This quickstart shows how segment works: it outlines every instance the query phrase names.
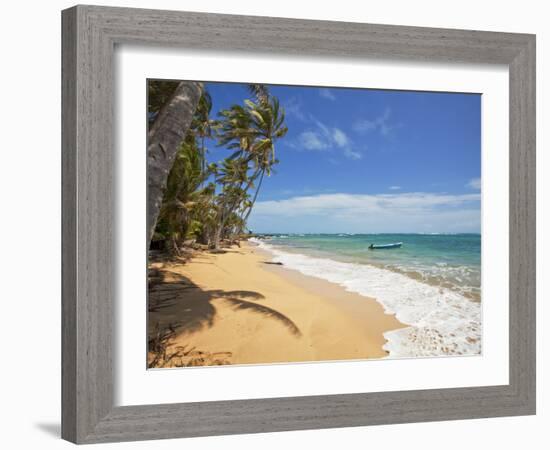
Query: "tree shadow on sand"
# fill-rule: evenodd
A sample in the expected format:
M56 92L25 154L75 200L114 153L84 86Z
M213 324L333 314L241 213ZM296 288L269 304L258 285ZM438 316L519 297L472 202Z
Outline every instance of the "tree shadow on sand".
M204 290L197 286L187 277L170 271L157 268L149 271L148 309L149 313L148 328L148 333L150 337L155 333L162 333L167 330L174 330L175 334L192 333L213 325L216 314L216 309L212 303L214 300L227 302L234 311L249 311L277 321L283 325L296 337L301 337L301 332L294 322L285 315L274 309L257 303L265 298L262 294L253 291L241 290L226 291L222 290Z
M261 314L267 317L275 319L284 325L294 336L299 337L301 336L301 332L294 322L281 313L271 308L248 301L238 299L230 297L225 298L225 300L231 303L233 309L237 311L240 310L246 310ZM224 294L232 294L231 292Z

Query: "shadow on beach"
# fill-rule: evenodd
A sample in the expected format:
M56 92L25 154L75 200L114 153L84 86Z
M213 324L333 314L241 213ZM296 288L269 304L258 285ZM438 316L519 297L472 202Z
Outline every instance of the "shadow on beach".
M233 311L248 311L277 321L283 325L296 337L301 337L301 332L294 322L285 315L274 309L258 303L265 298L262 294L254 291L240 290L205 290L196 285L187 277L170 269L185 264L190 258L183 258L155 260L162 263L161 267L149 267L148 274L148 332L149 352L154 347L164 352L174 338L182 334L191 334L213 326L216 315L216 309L212 301L227 303ZM205 257L199 254L192 258L194 263L212 263Z

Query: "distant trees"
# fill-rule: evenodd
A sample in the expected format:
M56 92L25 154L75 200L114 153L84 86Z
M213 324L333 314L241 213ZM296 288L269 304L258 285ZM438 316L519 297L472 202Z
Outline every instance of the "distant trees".
M167 241L171 250L177 253L184 240L191 239L217 249L223 239L233 237L245 231L248 218L257 199L265 176L272 174L272 169L278 162L275 156L275 141L287 133L284 111L280 106L277 98L271 95L265 85L250 85L251 99L245 99L242 105L235 104L219 112L217 119L211 119L212 98L200 85L200 97L190 102L192 96L187 92L187 110L195 104L192 117L174 155L173 162L166 180L166 185L162 199L159 205L154 238ZM173 96L169 97L165 92L171 87L157 82L150 90L149 113L152 117L162 100L166 102L159 112L151 128L152 132L163 113L173 102ZM214 138L218 146L227 148L232 153L220 162L208 164L206 141Z

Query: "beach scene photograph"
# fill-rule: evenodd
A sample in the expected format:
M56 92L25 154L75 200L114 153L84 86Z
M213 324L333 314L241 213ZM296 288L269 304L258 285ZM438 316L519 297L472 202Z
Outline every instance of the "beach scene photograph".
M353 88L149 79L146 84L147 162L147 369L160 369L236 365L476 356L482 355L481 222L481 95L473 93L430 92Z

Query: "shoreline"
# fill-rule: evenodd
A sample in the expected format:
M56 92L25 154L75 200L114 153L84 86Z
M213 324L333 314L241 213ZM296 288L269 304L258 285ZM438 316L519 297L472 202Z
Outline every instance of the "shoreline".
M274 261L281 263L287 268L309 277L330 282L360 296L375 299L387 313L394 315L405 327L385 332L384 336L387 341L383 348L393 357L424 357L449 355L476 355L481 353L481 313L480 302L448 288L427 283L401 273L374 265L340 261L336 259L304 253L288 252L284 246L271 245L262 241L252 241L270 255Z
M306 257L328 259L338 263L351 264L364 264L374 268L398 274L432 287L446 289L456 293L476 303L481 303L480 286L476 292L475 287L467 286L452 285L447 281L438 279L434 276L424 275L413 267L405 267L397 265L395 260L390 263L377 260L362 261L343 258L328 253L322 254L312 254L306 251L294 251L286 248L278 243L272 244L270 240L262 237L255 237L250 241L274 258L275 256L271 250L281 251L291 255L306 256ZM306 235L299 235L302 237ZM298 270L294 268L291 270Z
M293 362L379 359L387 356L385 332L407 327L393 316L385 313L382 305L372 298L346 291L344 287L271 263L272 255L256 246L243 241L240 248L233 247L220 254L196 252L186 260L176 259L150 263L150 270L157 272L163 280L150 289L148 326L149 346L157 349L164 359L152 361L154 353L149 352L149 366L156 367L198 366L226 364L259 364Z

